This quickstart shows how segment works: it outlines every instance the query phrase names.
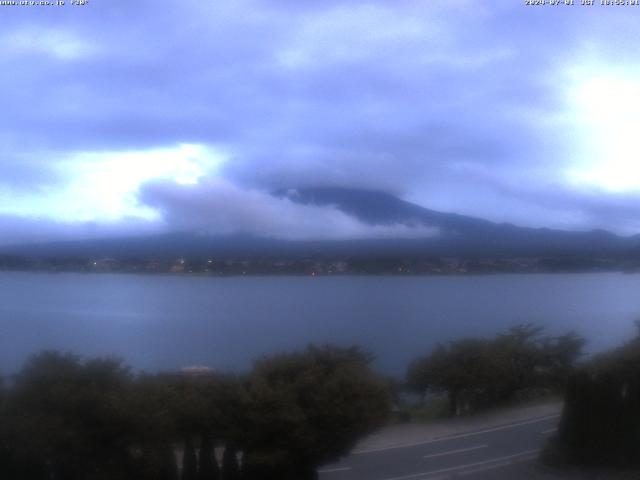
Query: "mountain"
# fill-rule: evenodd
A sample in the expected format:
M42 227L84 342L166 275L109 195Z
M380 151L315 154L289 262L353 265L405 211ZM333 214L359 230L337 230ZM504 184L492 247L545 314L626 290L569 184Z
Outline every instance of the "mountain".
M423 225L437 228L441 234L435 238L418 242L428 251L439 254L463 255L518 256L573 255L586 256L609 255L636 256L640 251L640 236L622 237L603 230L595 230L584 232L520 227L507 223L496 223L468 216L431 210L403 200L383 192L337 188L312 188L279 193L297 202L318 205L331 205L370 224L392 224Z
M383 192L338 188L313 188L273 192L278 196L303 204L324 206L331 205L363 222L373 225L390 225L394 224L423 225L437 229L438 235L426 238L402 239L367 239L336 241L289 241L263 238L245 235L207 236L190 233L172 233L160 235L123 238L58 242L0 248L0 254L36 257L68 257L169 258L214 255L219 258L245 257L249 258L272 257L322 257L355 256L363 257L382 256L420 257L439 256L492 257L597 257L640 258L640 237L623 237L601 230L585 232L565 231L542 228L524 228L505 223L496 223L468 216L430 210Z

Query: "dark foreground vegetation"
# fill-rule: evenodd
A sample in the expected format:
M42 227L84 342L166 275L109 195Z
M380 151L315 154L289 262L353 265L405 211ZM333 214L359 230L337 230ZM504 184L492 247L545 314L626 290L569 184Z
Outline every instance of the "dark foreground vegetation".
M544 336L542 328L529 325L519 325L492 339L468 338L455 341L445 345L440 345L430 354L413 362L407 370L407 386L423 398L434 395L446 395L450 415L458 415L510 402L516 399L525 399L556 393L562 393L567 379L582 354L584 339L572 332L556 337Z
M602 470L606 479L614 469L640 470L640 322L638 322L638 335L621 347L580 362L584 340L574 333L553 337L544 337L540 328L529 325L522 325L492 339L466 338L439 346L428 355L413 362L407 370L407 386L425 399L434 395L443 395L447 399L449 415L459 415L510 402L516 399L525 399L548 394L564 394L564 408L557 434L548 444L542 456L544 462L555 467Z
M315 478L317 465L336 459L350 450L358 438L380 425L391 409L386 384L369 369L370 357L356 348L327 347L310 347L303 351L272 356L257 361L252 372L244 378L204 372L134 376L120 361L109 359L81 360L73 355L47 352L32 357L13 380L5 383L0 394L0 478L15 480L119 480L138 479L171 480L256 479L301 480Z
M584 340L574 333L545 337L541 328L523 324L493 338L468 338L441 345L409 366L405 386L383 379L370 369L372 357L355 347L311 346L301 351L274 355L258 360L250 373L239 377L196 367L173 373L135 375L119 360L107 358L83 360L71 354L44 352L30 358L18 374L0 384L0 478L15 480L148 480L303 480L317 478L317 466L335 461L353 448L358 439L384 424L399 397L394 394L406 387L425 400L446 399L450 416L465 414L523 399L566 393L565 408L558 435L546 450L544 459L557 465L640 467L640 336L621 348L579 364Z
M640 468L640 321L638 327L638 335L631 341L619 348L593 358L570 378L566 391L565 406L557 437L549 444L544 456L545 461L559 466L613 467L618 468Z

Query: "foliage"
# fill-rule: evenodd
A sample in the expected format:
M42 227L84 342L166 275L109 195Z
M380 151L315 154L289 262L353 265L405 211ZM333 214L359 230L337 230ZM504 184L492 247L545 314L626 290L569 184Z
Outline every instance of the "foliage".
M384 381L375 375L369 368L371 357L356 348L318 347L310 346L306 350L264 358L256 363L248 387L246 429L243 446L247 456L246 462L265 478L296 479L313 478L318 465L336 459L350 450L359 437L369 432L384 421L390 410L389 394Z
M223 455L222 470L224 480L239 480L241 477L240 472L240 468L238 462L237 455L237 451L233 444L230 443L226 445Z
M565 406L561 420L558 435L546 450L546 459L557 463L610 467L640 467L640 324L638 335L629 342L621 347L597 356L580 370L571 376L565 396Z
M189 436L185 441L184 446L182 468L182 480L197 480L197 456L193 442Z
M542 328L526 324L514 327L493 339L471 338L458 340L445 345L439 345L428 355L412 362L407 371L407 385L411 390L424 396L428 392L446 393L449 400L449 413L454 415L483 406L492 405L510 400L518 393L531 388L560 388L581 354L584 340L573 332L556 337L541 337Z
M14 468L20 471L33 469L34 464L39 464L38 470L49 470L51 476L64 479L85 479L120 478L128 472L131 464L129 436L132 426L132 419L126 407L126 401L131 379L128 369L115 359L95 359L82 364L77 357L53 352L45 352L31 358L15 380L15 384L7 401L8 426L15 455Z
M219 466L215 457L214 446L210 434L206 432L202 435L198 457L198 461L197 476L198 480L219 480L220 476L220 471Z
M45 352L32 357L7 388L0 387L0 477L24 480L152 480L179 480L177 459L184 479L203 480L251 478L252 465L257 479L266 480L269 474L278 474L278 480L312 477L318 464L347 452L357 439L380 423L388 412L388 395L384 383L369 370L369 357L357 349L321 348L310 347L303 352L278 355L260 360L251 375L245 378L208 373L202 375L164 374L135 376L117 359L95 359L84 361L75 355ZM217 443L226 446L221 470L215 459L214 447ZM245 458L242 473L237 457Z
M428 402L422 402L418 404L412 403L404 406L400 412L399 419L400 422L412 421L419 422L427 422L443 418L447 416L449 412L449 403L447 397L442 395L435 395L430 397Z

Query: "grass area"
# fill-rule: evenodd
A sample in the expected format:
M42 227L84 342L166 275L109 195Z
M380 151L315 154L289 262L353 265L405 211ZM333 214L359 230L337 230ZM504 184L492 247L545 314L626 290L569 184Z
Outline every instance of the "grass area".
M446 396L439 396L431 398L422 404L414 403L409 403L401 405L395 415L395 423L404 423L408 422L421 423L445 418L449 418L449 406ZM479 414L483 414L515 407L531 407L539 405L543 405L555 402L562 402L563 396L557 393L545 393L537 396L517 399L513 399L512 401L489 407L479 408L477 410L466 413L464 416L471 416Z
M420 422L443 418L447 417L449 410L447 398L435 398L424 404L412 406L406 409L410 415L411 421Z
M434 397L422 404L408 404L402 405L396 415L396 419L397 423L412 422L424 422L448 417L448 402L446 397Z

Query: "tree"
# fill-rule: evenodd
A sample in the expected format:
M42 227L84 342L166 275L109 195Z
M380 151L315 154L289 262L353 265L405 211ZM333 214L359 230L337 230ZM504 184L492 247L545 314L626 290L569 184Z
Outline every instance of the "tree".
M583 349L586 342L584 338L580 336L575 332L570 332L560 336L543 339L541 344L542 370L543 379L546 384L553 388L564 388L568 378L575 371L577 361L582 355Z
M193 442L190 436L185 440L182 467L182 480L197 480L197 458Z
M542 328L527 324L517 326L493 339L468 338L437 346L430 354L412 362L407 371L407 385L413 391L423 396L429 391L445 393L448 397L450 414L455 415L486 405L492 405L510 400L517 394L531 388L549 388L562 386L583 350L584 340L574 333L546 338L541 337Z
M132 428L133 443L138 454L135 459L136 471L139 478L147 480L155 479L174 480L179 479L175 450L175 445L184 438L180 433L175 413L179 402L175 390L172 386L174 376L163 374L152 375L144 374L136 378L131 389L127 402L127 408L134 421Z
M245 435L242 441L246 468L262 478L270 478L302 480L315 477L317 465L335 460L351 450L358 438L380 425L390 412L389 395L384 380L376 376L369 368L371 357L356 348L320 347L310 346L306 350L267 357L257 362L249 379L245 423Z
M223 480L240 480L240 471L238 463L237 454L237 450L232 443L228 443L225 447L223 455L223 461L222 476Z
M449 401L449 410L451 415L458 415L461 410L471 408L466 404L461 406L462 402L476 401L487 394L493 383L493 372L488 342L481 339L462 339L446 346L438 345L431 354L412 363L409 369L409 378L413 388L422 392L428 389L438 392L446 393Z
M9 419L6 409L6 405L7 393L4 387L4 383L2 377L0 377L0 472L10 477L14 477L18 474L15 470L15 463L13 457L13 453L10 446L10 437L8 429Z
M220 476L220 471L214 452L214 447L211 435L209 432L204 432L201 438L200 449L198 457L198 480L219 480Z
M511 327L507 333L499 335L496 339L491 342L491 354L493 358L493 367L500 369L495 379L500 381L495 386L494 396L500 400L508 400L519 390L532 386L536 369L542 365L542 354L538 337L544 328L527 324Z
M44 352L31 358L17 376L13 390L8 402L8 412L13 420L11 427L15 433L15 450L21 453L23 466L29 469L34 478L40 478L33 470L35 464L40 472L45 464L48 475L64 480L83 479L115 479L124 478L131 473L131 420L126 407L126 399L131 380L129 370L117 359L96 359L83 363L73 355L54 352Z
M165 446L159 451L160 457L159 467L157 476L151 476L147 478L153 479L157 478L161 480L178 480L179 477L175 454L172 448Z
M640 324L639 333L635 338L621 347L597 356L571 376L565 396L565 405L556 438L550 443L545 453L546 459L555 463L607 467L640 467Z

